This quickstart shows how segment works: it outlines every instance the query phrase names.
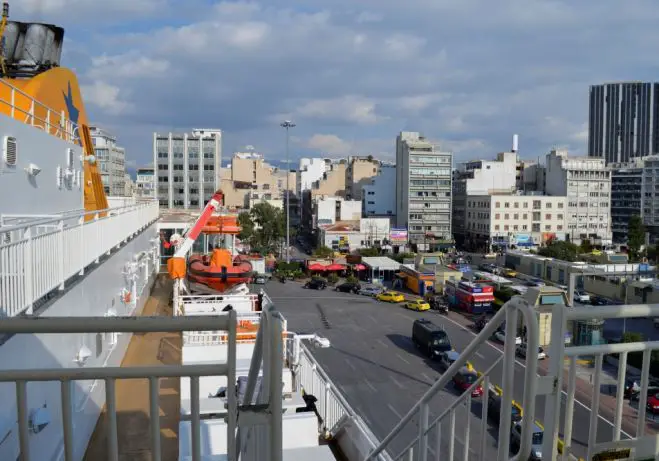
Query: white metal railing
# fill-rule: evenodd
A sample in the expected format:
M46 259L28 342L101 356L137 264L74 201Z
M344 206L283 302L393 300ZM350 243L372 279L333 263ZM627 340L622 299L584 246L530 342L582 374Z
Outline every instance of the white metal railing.
M483 414L481 420L480 460L492 460L494 456L485 452L487 429L487 405L489 382L488 376L498 363L496 362L466 391L438 417L433 422L429 421L430 410L429 404L433 397L438 394L477 351L480 346L490 339L504 320L507 324L503 358L501 407L498 434L498 447L496 459L502 461L510 458L510 445L511 411L504 410L512 408L513 402L513 382L515 367L515 341L517 330L513 326L518 325L518 314L522 312L527 330L527 350L538 350L539 334L538 319L534 308L521 297L515 297L503 305L485 327L450 366L371 453L366 456L365 461L374 460L386 450L392 450L391 443L411 422L418 434L401 453L393 453L394 461L405 458L410 460L427 461L429 450L434 452L434 460L445 460L441 455L441 442L443 438L448 442L448 460L452 461L455 456L456 425L455 418L458 408L464 404L467 415L467 422L465 428L463 457L465 461L473 458L470 453L470 436L471 390L484 381ZM531 443L533 426L535 422L535 406L536 396L548 392L548 386L538 386L538 383L545 384L544 378L538 378L537 374L538 354L528 354L526 361L525 380L523 401L524 417L521 422L522 428L518 459L523 460L529 459L532 447ZM441 422L448 418L449 434L442 434ZM434 450L428 443L432 431L436 434ZM415 426L413 422L415 416L419 417Z
M9 101L4 97L0 97L0 103L8 113L9 116L22 122L41 129L48 133L70 142L72 142L78 139L78 129L77 125L67 118L65 112L53 109L35 99L34 97L17 88L7 81L3 79L0 83L4 88L0 93L9 95Z
M0 316L11 317L25 312L31 314L35 302L55 289L63 290L68 279L76 275L83 275L87 267L98 262L100 257L109 253L158 219L158 204L155 200L124 208L91 212L79 212L64 214L56 218L51 217L36 219L30 222L0 227L0 235L7 237L0 240ZM85 221L86 215L93 215L93 220ZM100 217L106 211L106 216Z
M151 444L152 460L157 461L161 460L159 413L159 379L165 377L190 377L192 409L191 413L192 437L192 460L201 461L201 447L199 378L203 376L227 376L228 383L236 384L236 315L233 310L220 315L197 317L40 317L14 317L0 321L0 333L49 334L140 332L178 332L204 329L212 325L215 329L228 331L230 337L227 362L210 364L119 367L97 367L0 370L0 382L15 382L16 388L20 452L22 461L30 461L30 433L27 394L27 383L41 381L59 381L61 386L64 457L66 461L74 461L72 387L74 381L103 379L105 383L105 392L108 421L107 428L107 460L119 461L119 449L117 419L116 379L147 378L149 383ZM228 408L227 436L231 448L236 428L237 400L236 393L228 392ZM229 456L230 461L237 458Z
M316 407L322 420L322 427L325 437L330 438L336 436L343 424L348 421L352 421L368 443L371 449L375 449L379 442L368 426L345 399L340 391L324 371L304 344L300 344L299 366L294 370L294 385L296 391L302 391L317 398ZM391 461L390 456L384 452L377 457L381 461ZM289 352L293 352L292 348Z
M214 331L188 331L183 333L182 340L184 346L202 346L226 344L229 339L226 331L216 330ZM257 312L251 313L237 312L238 329L243 326L243 322L248 322L250 325L259 326L261 322L261 313ZM254 343L257 332L257 328L252 332L244 332L238 331L236 339L238 343Z
M571 456L573 448L572 438L577 374L577 358L581 356L594 357L594 366L592 378L592 390L586 459L655 459L658 448L656 433L649 434L646 418L646 405L650 380L650 368L652 351L659 350L659 341L654 341L614 344L601 344L566 347L564 341L552 341L549 356L550 360L548 378L556 382L554 392L547 395L545 402L545 432L552 432L555 437L544 437L543 452L556 447L562 404L564 408L563 428L565 443L562 460ZM659 304L651 305L620 305L571 309L558 305L552 307L552 337L563 338L569 326L573 322L597 319L646 318L659 317ZM600 411L601 388L604 358L610 354L618 354L616 389L614 417L611 423L613 427L612 440L604 442L598 440L598 420L601 416ZM631 413L636 419L634 429L622 430L624 407L624 395L627 373L628 355L635 352L643 354L640 378L639 408ZM563 390L564 357L568 358L567 391ZM619 457L596 457L612 450L615 451ZM621 438L621 433L625 434L626 438Z

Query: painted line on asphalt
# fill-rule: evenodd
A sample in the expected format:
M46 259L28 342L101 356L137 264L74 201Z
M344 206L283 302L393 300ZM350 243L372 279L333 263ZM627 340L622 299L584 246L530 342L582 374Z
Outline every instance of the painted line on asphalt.
M381 340L381 339L377 339L379 340L376 340L379 344L386 348L388 347L388 344Z
M392 405L388 403L387 405L390 410L399 418L402 419L403 415L402 415L398 412L396 410Z
M485 357L482 353L478 352L476 352L475 355L480 358L483 359L485 359Z
M407 363L407 364L411 364L411 362L407 360L399 354L396 354L397 357L401 360Z
M376 387L371 384L369 380L365 378L363 378L364 382L373 392L377 392Z
M346 360L345 363L348 367L349 367L354 371L356 371L357 368L352 363L350 360Z
M405 389L405 386L397 380L392 376L390 378L396 386L397 386L402 389Z
M422 376L432 383L434 383L435 380L436 382L436 378L433 378L428 375L424 373L421 373L421 377Z
M463 325L452 319L447 316L445 316L446 319L461 329L463 329L474 337L478 336L474 332L468 329L468 327ZM590 407L581 402L574 397L574 402L581 406L590 413L591 410ZM503 354L503 350L493 344L491 341L487 340L486 343L487 344L494 349ZM610 421L598 413L598 418L604 421L612 427L615 428L614 424ZM525 364L516 359L515 358L515 363L521 367L525 369L526 368ZM634 438L621 428L621 433L628 437L630 439ZM567 393L563 389L562 393L567 399Z

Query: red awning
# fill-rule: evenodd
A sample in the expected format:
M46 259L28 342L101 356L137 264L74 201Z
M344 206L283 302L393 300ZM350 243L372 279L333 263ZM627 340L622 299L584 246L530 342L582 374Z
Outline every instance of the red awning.
M327 270L328 266L323 265L319 264L312 264L308 266L308 270L313 271L323 271Z
M331 264L325 268L327 269L325 270L334 271L340 271L345 270L346 267L344 265L333 263L335 264Z
M362 264L357 264L353 266L353 269L357 271L366 270L366 266Z

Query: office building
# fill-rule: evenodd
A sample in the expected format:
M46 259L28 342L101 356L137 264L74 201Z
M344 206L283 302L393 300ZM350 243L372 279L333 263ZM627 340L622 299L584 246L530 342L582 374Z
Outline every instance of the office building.
M567 216L566 197L540 195L518 192L513 194L471 195L466 197L465 241L468 245L479 248L483 247L490 248L528 247L541 245L552 239L565 240Z
M362 213L364 217L389 217L395 220L396 200L396 165L391 163L380 163L379 174L370 179L370 183L362 186Z
M106 194L110 196L125 196L126 186L125 149L117 144L116 137L106 130L96 126L90 126L90 132L102 181Z
M591 86L589 92L588 156L604 159L606 163L626 163L636 158L659 153L659 83L641 82L621 82Z
M135 192L136 198L147 199L152 199L156 198L156 184L154 172L154 168L151 166L145 167L138 168L136 173Z
M578 244L587 239L594 245L608 245L612 243L611 222L611 173L604 160L599 158L579 157L569 158L566 150L553 150L546 156L545 169L545 191L547 195L568 197L567 214L568 237L571 242Z
M426 250L432 248L435 243L452 239L451 223L452 191L452 153L441 151L417 132L401 132L396 139L396 220L398 228L408 228L409 243L418 250Z
M161 207L168 208L195 209L202 209L220 185L222 131L218 129L195 129L190 133L154 133L153 148L154 163L156 175L157 195Z
M644 161L640 158L624 164L609 163L611 170L611 216L612 238L614 243L626 243L628 232L628 225L629 221L633 215L637 215L642 216L644 211L643 200L643 183Z

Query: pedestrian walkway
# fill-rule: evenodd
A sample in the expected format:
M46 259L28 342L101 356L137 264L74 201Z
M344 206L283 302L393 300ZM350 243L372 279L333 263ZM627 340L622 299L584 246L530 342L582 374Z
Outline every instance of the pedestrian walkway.
M152 459L151 450L149 404L149 380L118 380L116 386L117 423L119 449L119 461L146 461ZM134 366L165 365L181 364L181 333L149 333L136 334L132 337L121 367ZM161 452L163 461L178 461L178 427L180 411L179 378L161 378L160 383L159 400L160 404ZM151 294L143 310L142 316L172 316L171 300L172 282L165 276L160 276L156 282ZM108 420L105 407L100 416L87 448L84 461L92 461L107 459L107 426Z

